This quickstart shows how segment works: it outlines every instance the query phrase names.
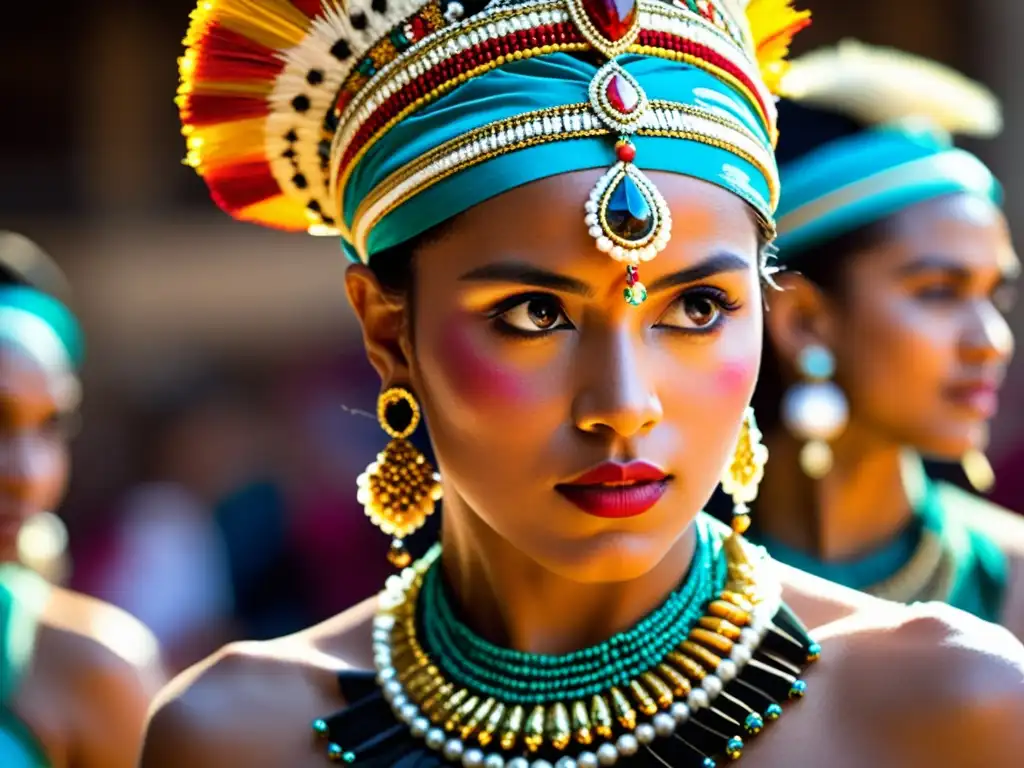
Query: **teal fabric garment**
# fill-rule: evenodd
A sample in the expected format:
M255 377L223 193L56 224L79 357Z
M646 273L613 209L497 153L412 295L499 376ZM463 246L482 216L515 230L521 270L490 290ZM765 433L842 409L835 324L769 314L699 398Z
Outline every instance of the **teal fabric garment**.
M24 345L34 352L55 356L63 355L72 370L77 370L83 361L84 345L79 324L75 317L62 303L48 295L29 287L15 286L2 286L0 290L0 338L7 336Z
M1002 616L1009 575L1009 563L1006 555L992 538L971 526L971 518L995 512L1010 513L951 484L936 482L931 505L923 511L926 523L935 527L955 553L958 569L949 601L953 606L974 614L988 621L998 623Z
M990 538L970 527L971 512L977 508L992 505L951 485L924 480L923 490L915 506L915 515L910 524L891 541L874 551L855 559L833 562L823 562L753 531L750 538L765 547L773 558L790 566L847 587L863 591L892 577L911 559L925 530L932 531L953 554L955 567L948 604L989 621L998 622L1002 612L1008 575L1007 557Z
M0 765L4 768L50 768L50 763L35 737L21 721L12 713L0 706Z
M749 539L765 547L773 559L797 569L850 588L862 591L896 573L912 556L919 541L922 529L920 518L915 517L911 524L886 545L859 558L841 561L822 561L807 553L790 547L763 534L754 527L748 534Z
M49 768L50 764L37 740L27 727L9 708L25 670L31 659L37 620L49 592L49 585L37 574L13 564L0 564L0 765L4 768Z
M942 131L906 124L876 127L826 144L779 168L782 193L777 213L779 261L784 263L806 249L885 218L913 205L958 192L980 196L997 204L1002 202L1002 187L986 166L975 156L953 146L951 137Z
M599 66L562 52L513 62L472 79L398 123L355 165L344 190L343 208L346 226L351 227L357 207L383 180L402 167L444 143L490 123L536 110L588 102L588 88ZM368 237L368 256L408 240L486 200L527 183L573 171L608 168L616 162L613 138L606 135L553 142L516 150L463 170L413 197L379 222ZM634 164L643 171L667 171L695 177L728 189L749 202L765 220L772 221L771 182L756 166L730 151L691 140L665 137L633 136L638 155ZM630 54L616 59L640 84L648 98L702 107L745 125L772 159L770 138L761 118L741 93L705 71L682 63ZM354 248L345 243L346 254L358 261Z

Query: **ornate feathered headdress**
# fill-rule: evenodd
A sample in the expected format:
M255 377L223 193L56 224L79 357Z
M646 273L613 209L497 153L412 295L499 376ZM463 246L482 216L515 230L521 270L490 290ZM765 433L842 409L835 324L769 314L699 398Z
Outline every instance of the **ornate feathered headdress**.
M234 217L278 228L342 235L349 255L363 260L511 187L566 171L611 166L586 204L585 223L600 249L628 265L631 289L636 282L636 266L664 247L672 227L667 205L641 169L683 172L727 187L753 205L770 235L779 191L772 151L776 137L774 98L765 82L777 83L792 34L808 23L808 13L794 11L786 0L350 0L203 0L193 14L180 65L179 105L188 147L187 161L205 178L217 203ZM573 141L573 148L553 151L556 142ZM643 300L640 285L631 298Z

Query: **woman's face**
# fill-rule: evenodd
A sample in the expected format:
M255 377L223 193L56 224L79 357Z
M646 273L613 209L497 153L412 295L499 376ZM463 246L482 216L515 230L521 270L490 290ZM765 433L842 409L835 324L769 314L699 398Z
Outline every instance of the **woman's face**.
M1012 299L1012 284L1020 269L1003 214L990 202L961 194L917 205L895 216L887 237L880 245L856 255L844 273L842 295L834 307L834 351L836 355L836 379L850 400L852 419L889 439L935 457L956 460L971 448L984 448L989 420L996 414L999 390L1015 343L1004 313Z
M664 557L710 496L731 453L755 382L761 348L761 305L757 229L747 205L736 196L708 183L672 174L650 174L673 210L673 235L667 249L639 270L650 293L647 302L636 308L623 301L624 267L598 251L583 224L583 203L600 172L581 172L534 182L477 206L453 221L442 237L424 246L416 257L414 333L402 339L400 356L373 341L373 326L385 326L352 294L367 331L370 355L388 384L409 382L422 403L444 481L446 515L471 514L541 566L576 581L616 581L644 574ZM604 464L604 476L584 476Z
M76 404L69 402L67 393L73 390L60 374L51 372L21 347L11 342L0 340L0 562L14 560L17 554L17 535L23 523L37 513L53 510L62 497L68 478L67 422Z

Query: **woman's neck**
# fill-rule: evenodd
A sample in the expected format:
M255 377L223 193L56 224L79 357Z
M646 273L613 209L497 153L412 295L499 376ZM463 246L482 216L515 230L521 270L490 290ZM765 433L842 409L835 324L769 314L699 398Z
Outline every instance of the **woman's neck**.
M529 653L561 655L602 642L617 633L627 629L658 607L686 576L694 551L695 538L692 525L658 564L641 577L625 582L601 583L578 583L562 577L543 567L510 544L469 509L462 509L446 517L442 535L444 574L460 609L460 617L480 636L498 645Z
M851 425L833 445L833 468L822 480L811 480L799 467L800 443L783 430L776 430L766 440L771 456L756 507L756 525L768 538L827 562L853 558L878 548L891 540L907 523L913 513L903 482L901 448Z

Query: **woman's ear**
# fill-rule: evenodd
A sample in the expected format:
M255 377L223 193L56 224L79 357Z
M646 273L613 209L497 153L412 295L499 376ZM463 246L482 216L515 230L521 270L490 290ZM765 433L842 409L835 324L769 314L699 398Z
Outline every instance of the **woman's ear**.
M765 314L765 324L775 350L786 369L793 371L801 351L812 345L820 345L834 350L835 313L831 302L818 286L797 273L783 273L775 276L775 281L781 290L770 291L768 297L768 310Z
M366 265L354 264L349 267L346 273L346 288L348 297L361 326L364 344L369 361L385 384L392 382L407 382L410 378L409 344L407 339L408 319L408 307L404 300L383 289L373 272Z

